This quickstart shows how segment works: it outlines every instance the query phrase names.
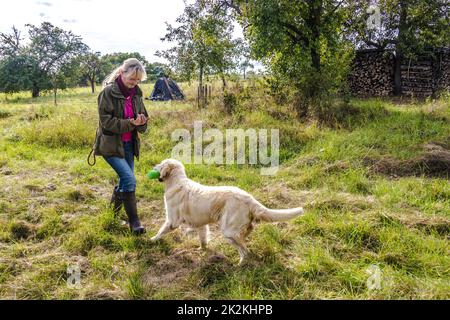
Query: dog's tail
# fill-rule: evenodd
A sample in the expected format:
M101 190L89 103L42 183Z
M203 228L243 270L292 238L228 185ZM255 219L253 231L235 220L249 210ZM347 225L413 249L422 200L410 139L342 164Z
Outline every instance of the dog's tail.
M263 206L263 205L259 203L258 207L254 211L254 215L256 219L268 222L280 221L284 221L289 220L298 216L304 214L304 208L300 207L289 209L269 209Z

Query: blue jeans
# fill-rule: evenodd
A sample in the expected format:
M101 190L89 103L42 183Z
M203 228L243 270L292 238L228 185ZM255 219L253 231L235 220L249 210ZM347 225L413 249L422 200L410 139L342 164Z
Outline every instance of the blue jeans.
M133 141L128 142L123 142L125 154L125 158L115 157L103 157L108 163L115 171L119 175L118 191L123 192L130 192L135 191L136 187L136 179L134 173L134 158Z

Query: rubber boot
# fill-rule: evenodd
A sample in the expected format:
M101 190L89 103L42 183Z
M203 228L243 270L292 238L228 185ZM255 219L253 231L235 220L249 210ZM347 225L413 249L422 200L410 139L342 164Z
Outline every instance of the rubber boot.
M117 217L119 214L123 204L122 196L120 192L118 190L118 186L115 186L111 198L110 205L112 208L115 216Z
M140 235L146 232L144 228L141 224L139 218L137 214L137 210L135 193L134 191L132 192L123 192L121 193L125 210L128 217L131 232L136 235Z

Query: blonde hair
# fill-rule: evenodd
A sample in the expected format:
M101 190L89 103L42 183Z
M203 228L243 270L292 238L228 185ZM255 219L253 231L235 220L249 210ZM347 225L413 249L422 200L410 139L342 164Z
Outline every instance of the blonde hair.
M121 66L118 67L106 77L102 84L104 88L109 84L114 82L120 74L121 69L125 74L126 76L130 76L135 75L139 76L141 81L145 81L147 79L147 75L144 67L142 63L138 60L134 58L129 58L124 61Z

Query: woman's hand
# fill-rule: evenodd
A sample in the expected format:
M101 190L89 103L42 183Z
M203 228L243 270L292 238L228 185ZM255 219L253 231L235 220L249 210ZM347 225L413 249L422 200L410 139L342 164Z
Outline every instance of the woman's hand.
M146 123L148 119L146 118L144 114L138 114L137 118L135 119L130 119L130 121L133 125L138 126L142 125Z

